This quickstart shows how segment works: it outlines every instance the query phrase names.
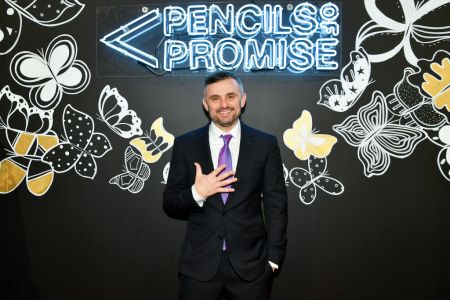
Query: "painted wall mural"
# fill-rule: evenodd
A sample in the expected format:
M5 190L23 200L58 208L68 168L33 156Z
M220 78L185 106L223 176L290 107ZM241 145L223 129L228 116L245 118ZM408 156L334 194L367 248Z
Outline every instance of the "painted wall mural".
M28 189L33 195L42 196L47 192L52 184L55 173L65 173L74 169L77 175L93 180L97 173L96 159L101 158L114 148L105 134L95 131L94 119L88 114L76 109L69 104L65 106L62 115L63 133L58 136L52 129L54 111L58 106L65 94L81 94L90 83L91 75L89 68L83 61L76 59L78 47L74 37L63 33L51 41L45 52L41 51L37 54L29 51L23 51L16 54L11 61L10 66L11 77L19 84L30 89L28 100L11 92L9 86L5 86L0 93L0 104L5 115L1 116L1 128L5 130L8 138L10 155L0 162L0 193L10 193L26 178ZM108 182L133 193L138 193L143 189L144 183L150 176L150 167L145 163L155 163L173 146L174 136L165 130L162 117L154 121L149 132L143 135L141 127L142 122L134 110L128 109L128 102L116 89L106 85L101 92L98 102L98 119L104 123L115 133L124 138L139 137L131 140L130 145L125 151L125 169L123 173L113 177ZM163 177L167 180L168 168L163 170Z
M411 0L400 1L398 7L403 13L402 21L395 20L384 13L374 0L365 0L364 4L371 19L360 28L355 40L355 50L350 53L350 61L342 68L340 78L326 81L319 91L320 99L317 103L337 112L345 112L356 104L359 99L366 99L365 90L373 81L371 63L383 63L402 51L406 59L412 66L405 68L403 79L394 85L393 92L385 96L379 91L374 92L369 103L361 107L355 115L332 127L348 144L358 148L357 156L363 165L365 177L383 175L389 168L391 157L407 158L421 141L428 139L442 147L437 165L445 178L448 159L442 154L447 147L446 138L436 133L445 132L450 112L450 98L448 90L450 83L450 53L438 49L431 58L418 58L413 49L418 45L438 45L450 37L450 30L444 26L422 24L425 17L448 5L450 1L434 0L417 4ZM17 103L16 97L28 106L26 115L43 115L46 110L52 122L53 111L60 103L64 94L77 94L83 92L90 83L91 73L88 66L81 60L77 59L78 46L76 41L71 35L63 34L52 39L45 52L22 51L15 54L10 64L11 77L19 84L30 89L28 100L11 93L7 85L2 92L3 102ZM149 132L144 135L141 127L142 121L117 89L106 85L101 92L98 102L98 117L115 133L123 138L136 137L129 142L132 147L125 150L125 173L114 177L110 182L135 193L143 189L143 184L150 175L142 163L132 166L137 154L143 159L143 163L156 163L173 144L174 137L164 129L161 118L154 122ZM21 139L10 145L15 156L6 160L4 171L12 162L26 159L28 153L35 157L41 155L41 164L49 165L51 170L44 174L63 173L72 168L81 176L94 179L97 169L95 158L100 158L113 148L104 134L94 132L94 122L91 116L68 105L64 110L63 121L65 131L60 140L51 129L52 123L48 120L46 131L29 132L22 128L23 133L53 136L57 142L48 152L38 141L36 147L45 152L19 153L13 147L24 146ZM60 26L75 19L84 8L84 4L74 1L62 1L56 4L43 1L33 1L25 6L15 1L4 1L3 9L9 17L16 16L14 25L1 31L10 35L15 32L18 40L22 16L43 26ZM301 160L326 158L337 141L335 136L313 133L311 113L303 111L301 117L293 123L293 128L286 130L283 137L286 146ZM372 40L385 39L393 36L402 38L390 50L383 52L373 48ZM15 167L20 176L4 192L13 190L26 175L28 168L25 162L16 162ZM4 46L3 55L12 50L17 41L10 37L3 41L9 43L9 47ZM125 178L132 177L138 188L119 182ZM71 140L77 135L84 135L75 145ZM163 169L163 183L169 171L169 165ZM4 129L12 130L7 115ZM291 173L295 168L285 172L293 183ZM83 119L79 123L71 122L75 117ZM32 159L33 165L37 164L36 159Z
M54 170L51 165L41 159L45 152L54 146L58 144L59 140L57 134L51 130L53 123L53 112L46 111L30 106L26 100L22 96L14 94L10 89L9 86L5 86L0 92L0 128L5 131L9 147L7 151L8 156L2 159L0 163L0 193L4 194L9 193L16 189L26 177L27 188L33 195L40 196L46 193L52 184L54 176Z
M89 84L91 75L89 69L85 63L76 59L78 48L75 40L72 36L63 34L51 41L45 53L41 51L39 54L27 51L17 53L13 58L10 65L12 78L20 85L31 88L29 96L30 102L36 107L47 110L56 108L61 100L63 94L77 94L82 92Z
M302 203L307 205L312 204L317 197L317 188L331 195L341 195L344 191L344 187L342 183L336 179L330 177L327 171L327 157L321 158L312 157L308 159L308 170L298 167L292 168L289 173L289 177L292 184L299 188L299 197Z
M343 123L335 125L333 129L343 137L348 144L358 148L358 157L364 167L364 172L367 177L384 174L387 170L390 164L391 156L400 158L404 158L410 155L418 144L426 138L426 136L422 129L394 123L389 116L384 95L377 91L373 93L371 102L358 110L358 113L347 118Z
M75 19L82 11L85 5L76 0L63 0L59 1L45 0L22 1L14 0L5 0L0 2L0 14L5 22L0 25L0 55L6 54L13 50L17 43L20 37L22 28L22 16L33 22L42 26L52 27L62 25Z
M74 168L77 174L85 178L93 179L97 172L97 166L95 158L101 158L113 148L108 139L103 133L95 132L94 123L92 117L82 112L75 109L69 104L64 109L62 118L63 120L64 133L61 140L63 141L56 145L45 153L42 160L49 163L56 173L64 173Z
M141 123L142 123L141 119L137 116L136 112L132 110L128 110L128 103L126 99L118 93L117 88L111 88L107 84L102 91L100 96L98 105L99 111L99 119L103 121L117 134L124 138L129 138L138 135L142 135Z
M114 184L118 186L124 190L128 190L132 193L139 193L143 189L145 181L150 177L151 170L149 166L143 162L143 160L139 153L138 153L131 147L127 147L125 151L124 157L125 163L125 168L124 172L110 179L109 183Z
M330 177L327 172L327 161L326 157L330 154L334 145L338 139L332 135L316 133L313 129L312 124L312 117L310 111L304 110L299 118L293 124L293 128L288 129L284 132L283 137L284 143L289 149L293 150L296 157L303 161L308 160L308 169L297 167L292 168L290 171L283 165L284 174L287 187L288 186L287 179L288 176L293 185L299 188L299 198L301 202L307 205L312 204L316 198L318 188L332 195L338 195L344 193L344 185L339 181Z
M430 137L427 130L438 131L449 123L448 87L450 80L448 74L450 67L449 53L439 49L441 42L450 40L450 30L448 26L426 25L422 24L428 15L448 10L450 0L439 0L416 3L412 0L399 1L398 7L402 12L402 23L388 16L378 7L375 0L364 0L366 11L372 20L367 22L359 29L355 42L355 50L350 54L351 61L342 69L340 79L332 79L321 85L319 103L337 112L346 112L363 95L366 88L371 82L371 64L386 62L402 51L406 60L412 67L405 68L403 79L394 86L393 93L385 96L379 90L373 93L370 102L359 109L357 115L350 116L343 123L333 126L334 130L341 135L348 144L358 148L358 159L363 163L365 176L369 177L383 175L389 168L391 157L406 158L413 152L418 143ZM402 37L393 47L383 52L372 47L387 44L373 41L386 41L396 37ZM426 47L431 58L417 57L414 49L421 46ZM441 171L447 164L444 158L437 163ZM435 53L428 50L435 49Z
M289 60L298 62L298 68L292 72L285 61L258 49L269 49L274 36L259 29L255 36L265 43L244 58L252 62L253 68L243 68L245 63L225 66L240 75L247 90L249 111L244 113L243 122L277 135L283 162L283 173L290 200L289 256L275 299L336 299L337 295L350 299L396 299L415 282L421 299L428 299L424 293L441 284L447 289L448 275L442 266L448 263L450 155L450 0L405 0L319 1L296 15L293 1L235 5L258 13L258 7L275 12L267 20L281 20L275 36L278 56L282 54L285 36L277 31L296 25L299 30L316 21L317 30L311 35L300 33L287 39L297 41ZM161 208L161 198L170 170L170 157L175 137L206 123L201 107L201 77L218 68L215 47L220 40L258 41L250 37L241 38L229 33L208 39L192 31L186 36L189 1L174 4L168 1L130 4L126 1L113 5L104 0L89 3L76 0L0 0L0 62L3 70L0 85L0 203L19 199L25 216L34 267L32 272L45 296L54 290L63 295L67 287L47 274L57 274L49 262L54 254L77 274L82 272L69 264L84 266L101 261L91 272L106 281L105 287L83 288L89 299L127 297L135 287L151 300L154 290L166 288L159 280L170 278L176 284L175 272L179 224L166 217ZM312 62L319 58L304 54L318 47L303 49L301 41L332 36L337 40L330 49L340 66L316 72ZM157 30L164 31L162 19L155 14L171 4L180 17L167 37L159 36L157 48L138 47L153 43ZM84 25L95 28L100 9L102 18L111 17L112 34L84 30ZM193 5L199 16L208 16L215 4ZM234 3L219 4L225 21ZM212 28L230 30L229 23L218 21ZM59 237L52 229L56 223L67 229ZM307 21L290 20L283 26L284 17L292 14ZM149 67L149 54L158 58L158 66ZM328 18L321 18L320 7L331 9ZM82 285L80 278L69 278L67 285ZM0 206L0 220L4 222L9 211ZM124 55L130 53L147 60L136 63L139 59ZM125 18L134 27L120 27ZM80 227L66 227L64 218ZM0 256L4 236L0 225ZM388 283L404 284L398 291ZM224 46L221 53L237 54ZM176 293L166 289L160 298ZM108 65L118 66L110 75ZM99 65L99 49L105 53ZM380 283L382 272L388 279ZM349 281L354 287L344 291ZM66 235L75 241L64 241ZM415 299L412 292L406 299ZM178 38L186 45L177 44Z

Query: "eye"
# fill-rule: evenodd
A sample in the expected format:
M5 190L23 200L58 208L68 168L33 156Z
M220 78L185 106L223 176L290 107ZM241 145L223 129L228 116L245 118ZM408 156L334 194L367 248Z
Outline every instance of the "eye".
M229 94L228 97L228 99L233 100L238 97L237 96L236 94Z

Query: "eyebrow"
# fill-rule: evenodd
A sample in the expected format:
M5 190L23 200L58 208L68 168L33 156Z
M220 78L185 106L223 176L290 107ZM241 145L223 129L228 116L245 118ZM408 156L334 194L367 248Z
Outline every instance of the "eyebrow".
M231 93L228 93L224 96L233 95L239 96L240 95L234 92L229 92ZM207 98L209 99L215 97L221 97L221 95L215 94L212 95Z

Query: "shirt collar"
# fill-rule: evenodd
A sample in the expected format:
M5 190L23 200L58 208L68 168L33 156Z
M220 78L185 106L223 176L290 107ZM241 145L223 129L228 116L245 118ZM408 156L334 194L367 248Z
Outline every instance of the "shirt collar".
M225 132L220 129L212 122L210 123L209 130L209 135L215 138L220 139L221 134L222 135L231 134L235 140L238 139L240 139L241 131L241 124L239 118L238 120L235 126L234 126L230 132Z

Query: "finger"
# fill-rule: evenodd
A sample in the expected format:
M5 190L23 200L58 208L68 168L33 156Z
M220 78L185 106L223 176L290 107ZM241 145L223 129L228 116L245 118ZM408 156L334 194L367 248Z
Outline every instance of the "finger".
M211 172L212 175L216 176L226 168L226 165L220 165L220 166L215 169L215 170Z
M200 175L204 174L202 172L202 169L199 163L195 162L194 164L196 169L196 177L197 179Z
M218 177L217 175L217 179L219 179L221 181L231 176L234 176L234 171L230 170L232 171L228 171L219 175Z
M235 191L235 189L231 188L219 188L218 190L217 188L217 193L231 193Z
M231 184L236 182L237 180L237 178L231 178L229 179L220 181L218 184L218 186L222 187L227 186Z

